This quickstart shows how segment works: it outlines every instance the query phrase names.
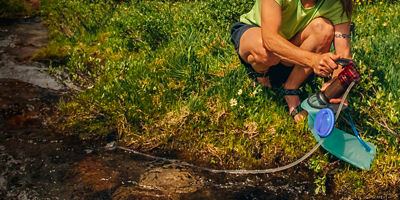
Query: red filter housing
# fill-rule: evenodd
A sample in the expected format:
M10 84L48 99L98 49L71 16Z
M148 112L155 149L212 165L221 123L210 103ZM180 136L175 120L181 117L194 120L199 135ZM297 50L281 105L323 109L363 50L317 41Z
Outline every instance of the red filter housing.
M339 74L337 78L328 86L324 92L319 92L317 96L319 101L324 104L327 105L329 104L329 100L333 98L340 98L344 93L347 88L353 81L355 82L359 82L360 80L360 76L356 69L355 68L356 64L351 60L347 59L340 59L335 62L337 63L335 64L342 65L343 69Z
M360 80L360 76L356 69L355 68L355 63L351 60L346 60L348 61L347 65L342 65L343 67L343 71L338 75L338 79L344 88L347 88L353 81L355 82L359 82Z

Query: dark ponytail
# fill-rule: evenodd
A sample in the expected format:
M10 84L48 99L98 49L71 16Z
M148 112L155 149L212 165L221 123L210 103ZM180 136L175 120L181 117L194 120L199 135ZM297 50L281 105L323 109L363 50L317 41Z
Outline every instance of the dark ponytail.
M342 16L345 12L346 14L347 15L349 19L351 19L353 8L353 0L340 0L342 4L343 8L343 11Z

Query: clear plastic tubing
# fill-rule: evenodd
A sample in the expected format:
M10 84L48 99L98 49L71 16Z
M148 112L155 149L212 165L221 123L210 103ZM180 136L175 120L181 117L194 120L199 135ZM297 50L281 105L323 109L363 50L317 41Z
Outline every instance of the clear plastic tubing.
M120 146L116 146L116 148L149 158L157 160L161 160L173 163L177 163L183 165L191 167L196 168L213 173L217 173L238 174L258 174L273 173L285 170L295 166L303 161L313 154L319 147L323 142L325 138L321 138L321 139L318 144L313 147L313 149L312 149L303 156L297 160L287 165L279 167L267 169L255 170L220 170L197 166L180 160L163 158L163 157L154 156L136 151L125 147ZM338 118L344 103L352 87L354 86L355 82L351 82L344 94L340 103L338 111L335 117L335 122Z

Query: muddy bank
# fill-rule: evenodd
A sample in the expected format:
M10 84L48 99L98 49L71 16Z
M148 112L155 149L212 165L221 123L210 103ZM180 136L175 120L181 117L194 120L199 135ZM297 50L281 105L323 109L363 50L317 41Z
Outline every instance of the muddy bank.
M31 84L9 79L0 79L0 101L1 105L0 142L0 195L5 199L294 199L299 198L303 195L308 195L312 187L306 175L298 174L295 180L287 173L257 176L239 176L220 174L212 174L162 161L149 160L142 157L118 150L110 151L104 148L108 141L83 141L76 136L71 136L55 132L46 126L46 117L51 117L52 111L60 96L57 91L41 88Z

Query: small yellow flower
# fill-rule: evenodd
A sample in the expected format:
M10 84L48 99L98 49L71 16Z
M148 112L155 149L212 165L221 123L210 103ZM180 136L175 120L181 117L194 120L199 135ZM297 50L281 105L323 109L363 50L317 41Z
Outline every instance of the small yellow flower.
M239 89L237 94L240 96L243 92L242 89Z
M387 26L387 23L386 22L381 25L386 26Z
M378 3L381 5L384 3L382 1Z
M237 105L237 100L235 99L231 99L230 102L230 104L232 107Z

